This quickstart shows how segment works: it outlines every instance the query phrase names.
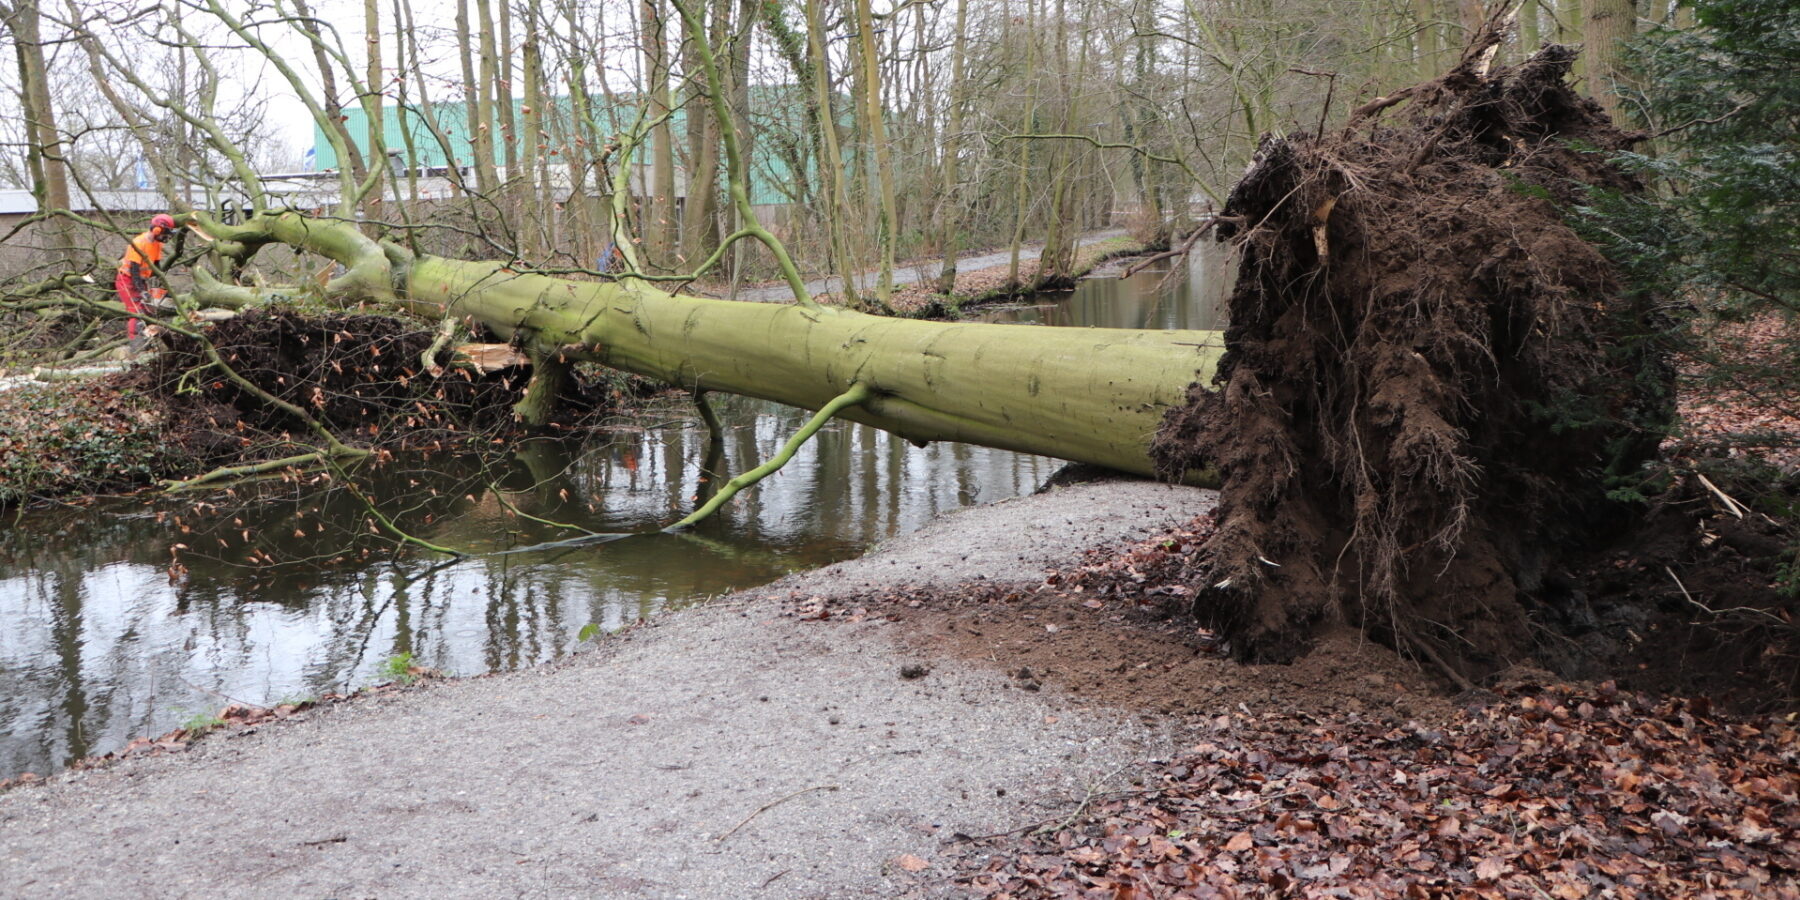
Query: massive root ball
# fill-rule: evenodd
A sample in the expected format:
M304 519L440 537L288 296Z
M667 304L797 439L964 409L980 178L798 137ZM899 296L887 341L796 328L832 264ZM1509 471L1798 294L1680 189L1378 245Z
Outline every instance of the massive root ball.
M1437 663L1459 679L1489 671L1522 656L1530 635L1521 598L1535 589L1558 553L1604 533L1620 513L1606 499L1608 475L1632 471L1653 453L1671 404L1671 371L1660 353L1649 298L1625 296L1611 265L1565 221L1588 185L1635 189L1599 152L1627 144L1596 105L1565 85L1573 51L1549 46L1521 65L1486 74L1478 47L1449 75L1412 90L1404 121L1381 125L1382 100L1363 107L1341 133L1267 140L1224 211L1222 235L1240 240L1243 259L1229 309L1228 349L1211 390L1195 386L1188 406L1170 413L1154 450L1167 474L1213 464L1224 478L1218 527L1196 576L1195 612L1232 633L1239 654L1264 660L1294 657L1322 625L1342 620Z

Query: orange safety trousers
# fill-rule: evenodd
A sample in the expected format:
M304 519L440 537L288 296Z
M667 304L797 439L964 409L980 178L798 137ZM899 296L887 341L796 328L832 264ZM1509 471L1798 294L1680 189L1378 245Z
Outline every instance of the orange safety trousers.
M142 314L149 312L143 301L148 279L155 273L154 265L162 258L163 244L153 239L150 231L146 231L131 240L126 251L119 264L115 281L115 290L127 313ZM140 320L133 317L128 319L127 330L128 338L136 339Z

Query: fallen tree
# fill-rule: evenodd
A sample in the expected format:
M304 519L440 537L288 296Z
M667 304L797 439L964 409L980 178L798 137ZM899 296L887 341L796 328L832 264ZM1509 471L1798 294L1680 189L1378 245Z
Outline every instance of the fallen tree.
M1531 640L1527 605L1563 551L1625 524L1607 489L1654 453L1673 398L1652 298L1624 295L1614 269L1563 220L1588 185L1634 188L1599 152L1629 142L1564 83L1574 51L1549 46L1516 68L1486 70L1500 33L1495 20L1446 77L1364 104L1341 131L1268 139L1214 226L1245 249L1225 333L1028 328L885 318L817 305L797 289L795 305L740 303L669 294L641 276L608 282L555 279L506 265L431 257L368 236L354 224L271 211L234 225L188 215L233 271L273 243L332 259L343 271L314 290L340 305L368 304L491 329L531 357L534 376L517 411L527 422L543 420L572 363L587 360L702 393L720 390L821 411L796 442L835 414L917 441L958 440L1193 482L1223 481L1218 523L1190 577L1191 611L1226 632L1242 657L1285 660L1303 652L1319 629L1347 621L1466 680L1523 657ZM289 289L250 288L196 273L197 300L240 306ZM1382 117L1403 101L1411 106L1395 124Z
M816 410L854 393L839 415L920 442L961 441L1079 461L1146 475L1154 473L1148 444L1166 412L1184 402L1187 385L1208 379L1222 345L1213 332L1062 329L895 319L813 304L762 304L671 295L642 280L580 282L515 271L503 263L462 261L412 254L401 247L369 238L350 225L281 211L231 226L193 215L190 221L241 262L269 243L281 243L333 259L346 270L322 288L335 303L392 305L427 317L479 323L530 354L535 372L520 412L528 421L541 416L570 364L588 360L692 390L729 392ZM270 293L202 278L196 292L202 303L243 305Z

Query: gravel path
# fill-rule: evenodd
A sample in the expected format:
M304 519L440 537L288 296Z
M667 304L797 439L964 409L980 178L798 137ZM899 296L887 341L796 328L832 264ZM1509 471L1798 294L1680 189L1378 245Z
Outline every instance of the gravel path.
M892 624L803 622L779 615L779 598L910 583L1037 579L1048 566L1086 547L1122 542L1204 510L1211 493L1144 482L1086 483L954 514L863 557L664 617L557 666L445 683L303 713L305 719L209 737L184 754L131 760L0 795L0 895L14 897L120 897L124 896L781 898L935 896L944 890L934 856L954 832L980 834L1011 829L1071 810L1090 785L1135 759L1166 751L1166 739L1116 711L1082 708L1056 692L1009 691L1003 674L899 649ZM914 662L931 667L925 678L903 679L899 670Z
M895 286L907 285L938 276L941 260L931 260L924 263L909 265L901 264L896 266L893 277ZM737 294L738 300L758 302L789 302L794 296L787 284L778 284L740 289ZM971 272L1009 263L1011 255L1009 250L958 257L958 271ZM837 292L843 280L836 276L805 280L807 291L814 295ZM1085 233L1076 240L1077 247L1124 235L1127 229L1116 228ZM879 276L878 269L858 274L857 281L859 290L873 288ZM1042 251L1042 243L1021 246L1021 259L1034 258Z

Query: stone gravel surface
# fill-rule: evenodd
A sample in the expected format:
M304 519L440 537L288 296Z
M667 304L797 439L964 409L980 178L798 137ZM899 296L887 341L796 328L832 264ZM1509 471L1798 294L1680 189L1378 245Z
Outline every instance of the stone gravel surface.
M443 683L309 711L296 720L205 738L187 753L128 761L0 794L0 897L566 897L672 898L937 896L946 892L939 852L955 834L1000 832L1060 815L1135 760L1166 752L1168 739L1117 710L1084 709L1063 694L1010 691L1004 674L903 649L890 623L800 621L780 614L785 598L909 583L1031 580L1087 547L1119 543L1197 514L1211 504L1210 492L1141 482L1085 483L954 514L863 557L666 616L555 666ZM929 668L925 677L901 677L913 664Z

